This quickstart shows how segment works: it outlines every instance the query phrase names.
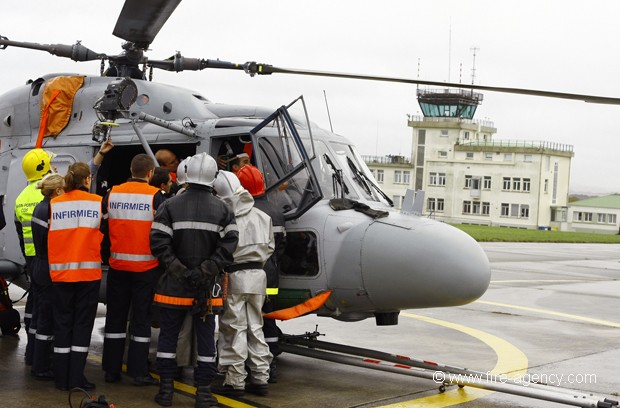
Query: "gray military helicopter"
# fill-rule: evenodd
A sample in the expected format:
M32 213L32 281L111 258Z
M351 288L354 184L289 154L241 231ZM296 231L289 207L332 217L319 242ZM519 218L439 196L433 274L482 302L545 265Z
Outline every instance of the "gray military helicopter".
M97 175L96 188L99 194L127 179L130 159L136 154L166 148L173 150L180 159L202 152L218 157L229 158L241 152L250 153L253 162L265 175L268 198L278 204L286 216L288 243L280 280L279 308L294 305L331 290L329 298L315 313L345 321L356 321L375 316L378 325L397 324L399 311L406 309L456 306L472 302L484 294L490 282L490 265L482 249L470 236L451 226L411 213L394 211L389 198L383 193L351 141L332 132L320 128L309 120L302 97L274 111L263 108L213 103L198 92L146 80L155 68L176 72L209 68L239 70L253 76L276 74L310 75L462 88L583 100L599 103L619 103L619 99L530 90L481 86L284 68L253 62L238 64L217 60L187 58L178 53L166 60L150 60L144 53L181 0L126 0L112 34L126 41L120 54L112 55L95 52L78 42L73 45L26 43L0 37L0 52L12 47L41 50L76 61L102 61L101 76L66 74L47 74L0 97L0 190L6 215L10 220L15 199L27 183L21 168L22 157L36 145L50 91L65 92L61 85L54 85L56 78L81 77L84 82L68 100L66 125L55 134L42 140L42 147L56 154L53 163L62 175L72 162L90 160L104 139L112 136L115 147L107 156ZM0 272L25 288L22 271L24 262L14 228L10 224L0 232Z

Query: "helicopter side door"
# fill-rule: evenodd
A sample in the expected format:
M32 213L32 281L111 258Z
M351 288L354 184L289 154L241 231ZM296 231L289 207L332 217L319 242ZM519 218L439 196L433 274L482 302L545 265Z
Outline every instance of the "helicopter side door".
M311 162L316 156L309 122L306 129L297 129L295 122L289 113L289 107L301 100L302 106L304 100L300 97L288 105L281 107L250 131L256 163L263 173L266 185L266 194L269 200L277 204L282 210L287 221L299 218L315 204L322 199L323 195L312 166Z

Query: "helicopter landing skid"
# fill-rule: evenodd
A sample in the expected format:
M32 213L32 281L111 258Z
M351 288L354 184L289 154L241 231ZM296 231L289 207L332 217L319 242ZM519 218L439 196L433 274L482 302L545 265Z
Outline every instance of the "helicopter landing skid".
M612 408L618 406L618 401L598 397L592 394L537 382L527 381L523 379L511 379L504 375L498 375L488 372L482 372L459 367L372 350L316 340L321 335L317 330L300 335L284 335L281 339L279 346L283 352L349 365L422 378L429 379L437 383L439 392L445 392L448 386L456 385L460 388L467 386L547 401L551 401L573 406L582 407Z

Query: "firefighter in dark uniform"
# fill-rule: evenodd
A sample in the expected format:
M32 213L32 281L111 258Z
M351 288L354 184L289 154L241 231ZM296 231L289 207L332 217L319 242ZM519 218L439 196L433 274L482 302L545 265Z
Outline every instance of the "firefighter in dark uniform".
M109 383L120 381L126 338L128 317L131 316L127 366L127 372L133 379L134 385L156 385L158 381L149 374L148 358L151 335L151 308L155 285L160 272L158 260L150 252L150 231L155 212L164 199L157 188L148 184L155 168L155 161L146 154L138 154L132 159L130 167L132 177L125 183L113 187L103 201L104 233L109 233L110 253L106 289L106 303L107 307L104 340L102 367L105 372L105 381Z
M51 164L52 154L42 149L38 148L27 152L22 160L22 168L29 184L25 187L16 199L15 204L15 224L21 247L26 263L26 272L30 282L32 278L32 265L35 255L35 249L32 234L31 220L35 207L43 200L43 196L40 190L36 188L36 183L46 175L52 171ZM25 361L27 365L32 365L36 330L36 323L32 321L33 315L35 308L35 294L30 291L26 302L24 313L24 322L28 340L25 355Z
M48 233L50 214L50 200L64 194L64 178L58 174L49 174L36 184L45 198L35 208L32 218L32 233L36 254L32 263L32 279L31 288L36 298L36 310L33 314L36 319L36 332L33 353L32 373L35 378L43 380L50 380L54 378L51 368L52 347L54 338L53 315L53 299L52 282L50 276L48 254Z
M193 321L197 339L198 354L194 377L197 388L195 408L217 407L217 399L210 393L210 384L216 375L216 353L214 337L215 317L207 307L208 295L214 291L212 280L233 262L233 255L238 242L238 232L233 211L225 204L213 195L213 184L218 172L216 161L205 153L199 153L186 161L186 180L189 184L185 192L165 201L157 211L151 232L151 248L153 255L157 256L164 271L158 283L154 300L160 308L160 331L157 353L157 369L160 376L160 389L154 400L161 406L172 406L173 390L173 379L177 375L176 350L178 335L188 309L194 312Z
M275 205L268 200L265 194L265 184L264 179L259 169L249 164L244 166L237 172L237 176L241 184L254 198L254 206L267 214L271 217L275 241L275 250L263 267L267 276L267 299L262 308L263 313L268 313L274 311L274 299L278 294L280 267L280 261L285 250L286 246L286 238L285 219L282 211ZM277 382L277 368L275 359L281 352L278 343L281 334L281 330L277 327L275 319L264 319L263 326L263 331L265 339L274 358L270 365L270 375L269 382Z
M78 162L69 166L65 181L65 194L51 200L51 214L48 237L48 254L51 279L53 283L54 309L54 373L56 389L65 390L77 387L87 390L95 389L95 384L89 382L83 375L98 305L98 297L102 274L101 263L101 242L104 235L100 232L102 216L102 197L88 192L91 184L91 175L87 163Z

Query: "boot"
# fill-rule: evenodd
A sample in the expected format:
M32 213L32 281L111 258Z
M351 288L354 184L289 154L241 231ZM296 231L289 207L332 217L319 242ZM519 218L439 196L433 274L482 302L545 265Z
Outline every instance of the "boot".
M155 401L161 406L166 406L164 407L172 406L173 392L174 394L173 379L171 378L161 378L160 381L159 393L155 397Z
M218 405L218 400L211 394L210 390L210 386L200 386L200 384L197 388L195 406L195 408L208 408L213 407Z

